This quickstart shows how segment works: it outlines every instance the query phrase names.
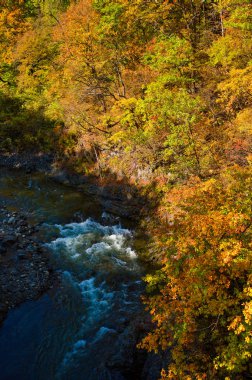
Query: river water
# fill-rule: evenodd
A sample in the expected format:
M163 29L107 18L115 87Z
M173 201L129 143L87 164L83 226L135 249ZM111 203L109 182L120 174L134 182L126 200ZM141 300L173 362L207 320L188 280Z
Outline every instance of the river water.
M125 220L111 222L110 216L104 213L100 206L93 200L77 191L51 181L40 174L29 175L18 171L2 171L0 178L0 200L11 210L21 209L29 212L30 220L35 223L41 223L40 237L51 252L51 260L53 267L59 272L60 285L44 294L39 300L25 302L15 309L10 311L0 330L0 380L55 380L59 379L76 380L139 379L133 370L126 370L127 360L131 361L135 343L130 326L133 320L143 312L140 297L143 290L142 278L144 270L136 251L134 233ZM128 348L122 347L128 340Z

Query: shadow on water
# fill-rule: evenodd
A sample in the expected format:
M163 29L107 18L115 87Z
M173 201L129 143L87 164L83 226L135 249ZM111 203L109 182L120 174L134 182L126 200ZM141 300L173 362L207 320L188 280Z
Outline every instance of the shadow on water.
M41 223L45 221L49 223L66 222L72 221L77 218L76 212L83 218L91 216L98 218L102 211L102 207L92 199L84 196L79 192L68 187L57 184L42 173L29 174L18 170L6 170L1 168L0 181L0 201L6 205L10 210L15 211L21 209L27 213L30 220L34 219L34 222Z

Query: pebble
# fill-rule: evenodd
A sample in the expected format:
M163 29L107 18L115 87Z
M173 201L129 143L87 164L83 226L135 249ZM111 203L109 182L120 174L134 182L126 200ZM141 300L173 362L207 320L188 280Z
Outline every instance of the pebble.
M36 298L48 289L53 287L53 277L48 270L48 263L45 254L48 251L42 246L40 241L35 236L31 236L35 231L39 231L38 227L30 226L25 215L21 212L17 213L11 212L7 212L0 204L0 239L2 243L0 247L1 260L0 265L0 294L1 298L0 317L0 324L8 310L27 300Z

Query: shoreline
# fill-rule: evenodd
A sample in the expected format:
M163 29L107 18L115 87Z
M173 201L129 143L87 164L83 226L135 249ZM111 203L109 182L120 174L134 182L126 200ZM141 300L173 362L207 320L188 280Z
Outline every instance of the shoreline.
M9 211L2 205L0 205L0 264L1 268L0 277L0 326L6 317L9 310L14 308L25 301L37 299L56 284L57 280L57 276L50 264L48 251L36 236L39 230L38 225L32 225L27 221L28 214L21 211L13 212Z

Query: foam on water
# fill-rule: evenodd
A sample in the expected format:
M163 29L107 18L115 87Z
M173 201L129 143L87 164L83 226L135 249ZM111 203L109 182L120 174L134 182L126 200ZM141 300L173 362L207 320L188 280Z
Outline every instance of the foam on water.
M136 252L130 247L127 247L125 251L126 251L126 253L130 256L128 257L134 258L138 257L137 256Z
M114 292L106 290L105 282L101 283L97 286L95 284L95 277L82 281L79 285L84 302L87 308L87 312L85 317L83 319L83 323L85 319L85 327L91 324L94 324L103 318L103 317L113 306L113 302Z
M93 341L91 342L94 343L95 343L105 336L105 335L110 333L111 334L115 334L116 332L116 330L103 326L97 331L97 332Z
M85 250L85 253L90 254L88 255L95 254L103 253L107 250L110 250L111 248L111 246L110 245L105 243L106 242L102 242L98 243L95 243L90 247Z
M82 257L84 261L97 262L101 262L103 256L107 256L111 255L111 261L121 266L123 261L136 258L136 254L133 249L129 246L129 242L132 237L132 231L123 228L119 225L109 226L104 226L99 223L94 221L90 219L80 223L76 223L76 222L64 225L54 225L59 230L60 236L47 245L58 254L63 254L72 260L78 260ZM119 260L113 260L116 255Z
M130 230L123 228L119 225L109 226L104 226L90 218L80 223L75 222L64 225L54 225L59 231L59 236L47 246L59 257L61 262L65 262L67 270L64 273L64 282L69 286L79 292L83 301L83 305L84 311L82 321L87 329L101 321L114 306L114 302L116 298L118 290L111 288L104 280L113 273L118 273L119 270L123 274L135 271L138 267L136 260L136 254L130 245L133 234ZM125 290L121 288L121 302L125 301L123 296ZM123 286L123 281L119 281L119 287Z
M120 317L125 315L124 307L134 307L134 296L131 300L129 288L135 282L129 279L135 276L139 269L136 259L137 256L131 246L133 235L130 230L123 228L119 225L105 226L90 219L78 223L74 222L64 225L53 225L59 230L59 236L53 241L47 245L61 262L64 262L67 269L63 274L64 278L64 283L78 293L83 307L83 314L80 320L81 326L73 337L73 342L62 359L58 374L60 379L61 374L66 372L80 356L87 355L92 346L101 344L102 338L110 334L115 334L116 330L101 325L117 313Z
M85 340L78 340L69 351L69 352L66 353L64 357L60 367L65 369L70 366L77 356L78 356L83 353L86 347L87 343ZM59 372L60 374L60 371Z
M57 224L55 225L60 231L61 236L75 236L80 234L95 233L93 232L99 233L102 235L121 234L125 235L132 236L132 234L130 230L123 228L119 225L108 226L104 226L97 222L96 222L90 218L89 218L82 222L79 223L75 222L63 225Z
M84 349L86 346L86 341L84 340L81 340L77 341L74 345L74 350Z

